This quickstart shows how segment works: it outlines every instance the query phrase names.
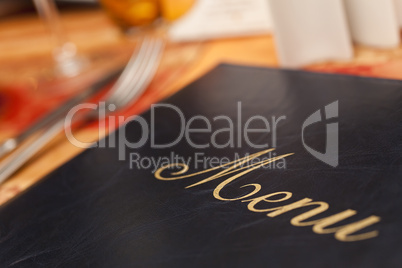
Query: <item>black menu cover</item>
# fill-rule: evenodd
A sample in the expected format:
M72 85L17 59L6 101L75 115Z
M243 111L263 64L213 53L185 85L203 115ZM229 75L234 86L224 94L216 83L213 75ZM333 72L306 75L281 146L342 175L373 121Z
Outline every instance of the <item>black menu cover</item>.
M88 149L29 189L0 208L0 267L402 267L402 172L401 168L402 112L402 82L398 81L228 65L220 65L200 79L132 121L98 144L97 148Z

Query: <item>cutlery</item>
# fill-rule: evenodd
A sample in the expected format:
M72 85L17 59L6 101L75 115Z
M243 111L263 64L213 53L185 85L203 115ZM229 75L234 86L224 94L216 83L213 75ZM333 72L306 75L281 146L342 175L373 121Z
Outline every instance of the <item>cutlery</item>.
M117 110L121 109L136 101L149 85L156 72L161 59L164 46L164 40L160 38L156 38L148 37L143 40L137 54L133 54L124 70L103 101L106 103L105 108L110 104L114 104ZM16 171L58 134L64 129L64 116L52 124L35 138L23 145L10 155L6 159L0 163L0 184L4 181ZM86 113L74 120L88 120L92 119L99 114L107 115L110 111L105 109L104 113L98 112Z
M124 67L120 67L108 74L103 78L87 89L83 92L73 97L65 102L59 107L51 112L40 119L27 129L20 134L15 137L9 138L0 144L0 158L1 158L18 147L20 144L39 130L42 129L59 118L67 114L68 111L75 106L91 98L102 90L108 84L118 77L121 73Z

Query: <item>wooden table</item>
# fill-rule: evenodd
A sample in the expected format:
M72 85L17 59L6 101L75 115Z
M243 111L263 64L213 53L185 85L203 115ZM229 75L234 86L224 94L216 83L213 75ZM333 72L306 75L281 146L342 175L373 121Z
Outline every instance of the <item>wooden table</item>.
M201 44L185 44L180 48L169 52L166 56L156 79L159 83L154 83L149 92L131 112L136 113L143 111L151 104L177 91L185 85L196 79L221 62L251 65L278 67L278 61L275 55L274 39L271 35L254 37L225 39L205 42ZM34 95L37 89L34 78L41 66L47 66L52 62L49 53L52 47L46 30L35 14L0 20L0 84L13 86L21 84L29 85ZM103 61L98 57L111 57L118 62L127 58L133 46L120 32L101 10L94 9L81 11L70 11L62 14L62 19L69 38L76 43L80 52L91 57L95 61ZM45 175L70 159L83 150L69 143L63 133L18 172L0 186L0 204L5 202L37 181ZM402 79L402 47L386 51L356 46L354 60L346 62L328 62L307 66L306 69L328 72L337 72L382 77ZM1 108L0 110L0 140L18 133L21 129L15 121L10 123L1 122ZM98 139L98 129L93 127L89 127L79 130L76 134L79 139L87 141L94 141ZM90 73L83 80L82 85L88 84L102 73L103 70ZM60 82L55 84L51 82L47 85L53 86L53 90L58 91ZM70 81L66 80L60 83L68 86ZM22 107L29 114L29 107ZM166 81L166 75L174 78Z

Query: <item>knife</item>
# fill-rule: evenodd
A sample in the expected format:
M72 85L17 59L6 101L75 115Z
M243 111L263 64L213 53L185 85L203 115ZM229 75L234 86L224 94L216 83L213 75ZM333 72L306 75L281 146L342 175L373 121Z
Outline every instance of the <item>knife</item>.
M9 138L0 144L0 158L1 158L18 147L20 144L33 134L52 123L56 121L67 114L70 109L77 105L90 99L98 93L107 85L117 78L121 73L124 68L123 66L115 69L107 74L100 80L96 82L87 89L79 94L72 97L66 101L59 107L41 118L21 133L15 137Z

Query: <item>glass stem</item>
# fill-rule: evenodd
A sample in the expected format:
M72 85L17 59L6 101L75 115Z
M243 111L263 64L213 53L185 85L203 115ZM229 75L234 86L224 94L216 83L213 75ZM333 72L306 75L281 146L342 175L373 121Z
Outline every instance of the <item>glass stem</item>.
M85 61L81 58L77 56L77 51L76 47L74 43L68 41L63 29L58 11L56 6L53 0L33 0L39 15L46 25L50 31L51 36L54 41L55 47L53 51L53 57L56 63L56 71L60 74L64 76L74 76L80 73L85 65Z

